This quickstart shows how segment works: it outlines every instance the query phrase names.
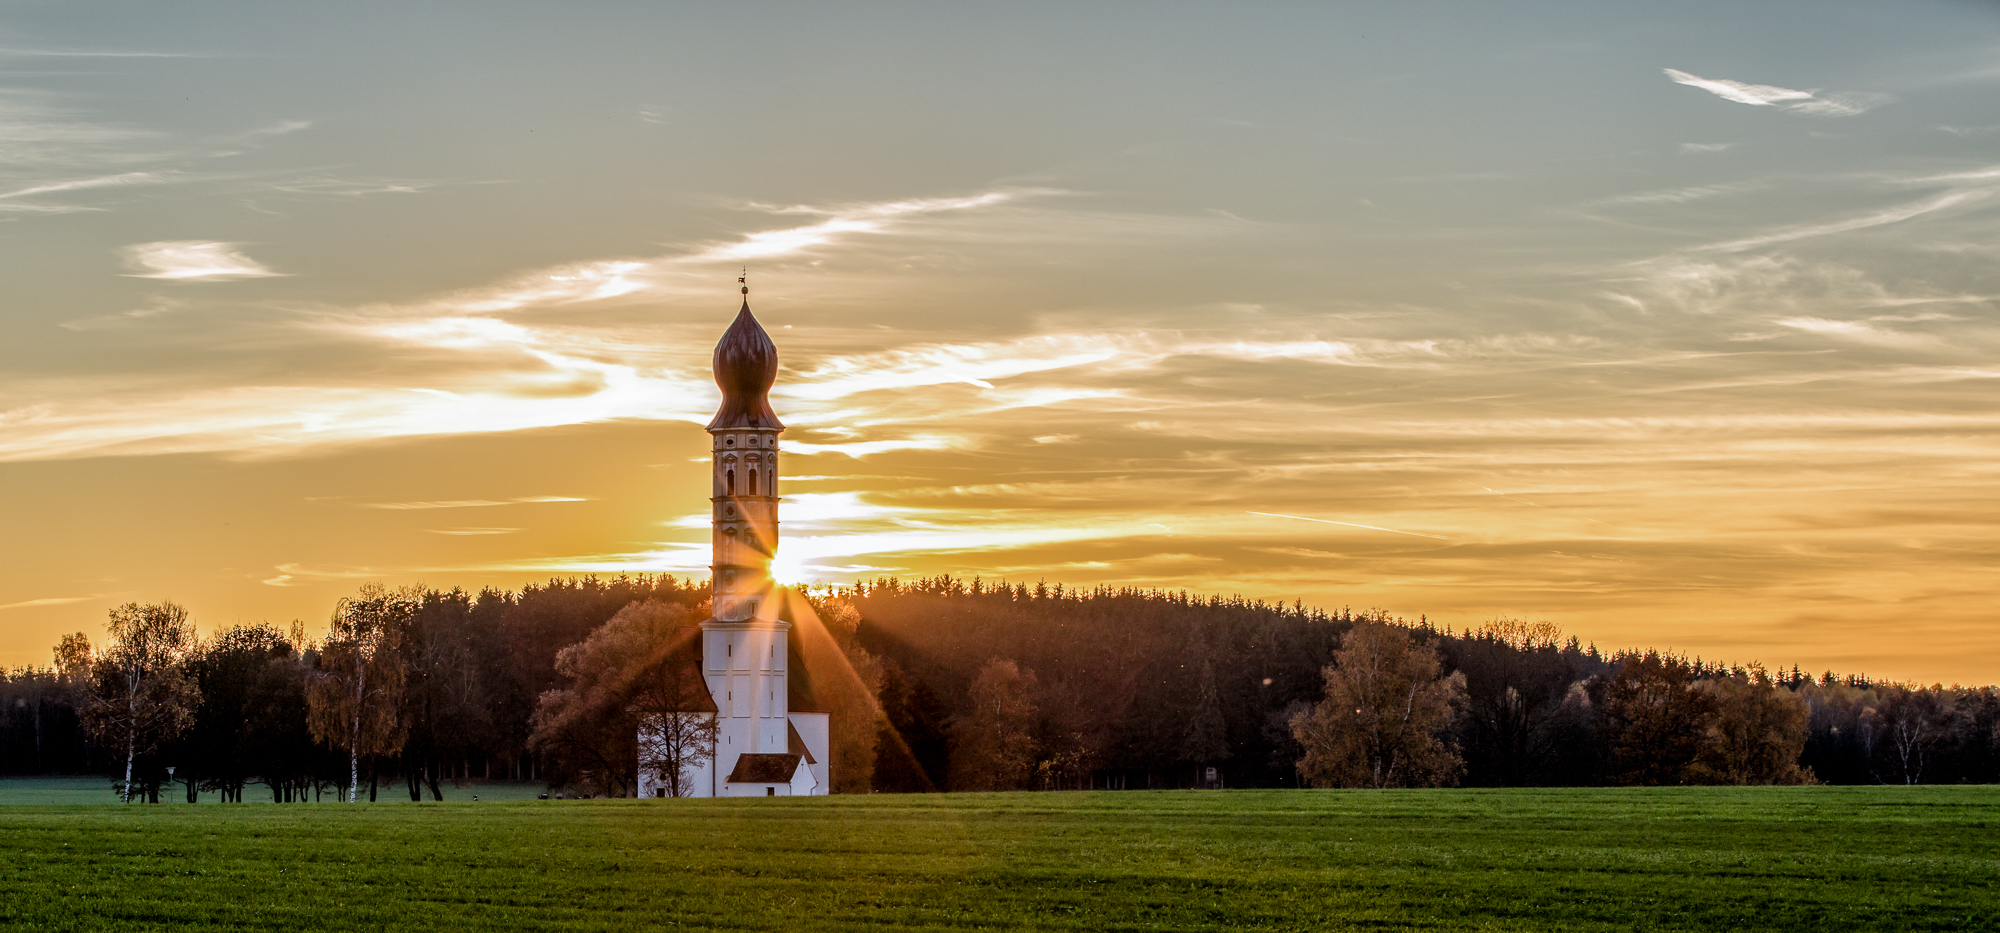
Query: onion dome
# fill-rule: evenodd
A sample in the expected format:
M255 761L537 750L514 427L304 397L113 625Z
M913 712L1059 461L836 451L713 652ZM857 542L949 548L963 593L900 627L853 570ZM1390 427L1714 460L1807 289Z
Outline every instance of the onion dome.
M770 405L767 394L774 383L777 371L777 351L772 341L750 311L746 298L738 315L716 346L713 357L714 379L724 394L721 406L708 427L709 431L738 428L783 428Z

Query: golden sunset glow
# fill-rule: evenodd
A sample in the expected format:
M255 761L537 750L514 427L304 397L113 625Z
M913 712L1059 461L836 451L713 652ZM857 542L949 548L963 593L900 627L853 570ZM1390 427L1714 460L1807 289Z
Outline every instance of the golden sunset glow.
M0 350L0 664L44 663L61 633L98 630L110 605L172 598L208 631L240 621L323 623L335 599L367 581L478 589L577 573L707 575L710 351L735 312L740 270L783 364L770 400L785 423L779 582L802 585L942 574L1220 593L1420 616L1457 629L1502 616L1551 621L1588 642L1901 678L1992 683L2000 653L2000 335L1998 21L1972 6L1937 3L1886 33L1859 7L1829 21L1810 56L1769 12L1719 48L1697 14L1648 10L1643 29L1553 7L1514 19L1468 4L1448 23L1391 10L1210 11L1157 22L1107 8L996 23L983 15L760 15L746 8L497 15L489 45L459 41L462 9L423 9L393 37L320 30L333 10L212 29L146 8L116 28L54 9L7 14L0 86L0 225L10 338Z

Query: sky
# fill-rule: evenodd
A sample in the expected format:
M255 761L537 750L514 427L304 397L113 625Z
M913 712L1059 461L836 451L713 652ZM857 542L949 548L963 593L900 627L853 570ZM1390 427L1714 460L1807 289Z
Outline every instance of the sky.
M781 571L799 584L936 575L1158 588L1389 612L1457 629L1499 618L1552 621L1589 644L1928 682L2000 682L2000 6L1985 2L1593 3L1044 4L0 3L0 665L44 664L61 633L102 634L106 609L125 602L181 602L206 630L262 621L322 627L336 600L365 583L509 589L562 574L707 573L705 424L720 396L706 370L744 270L784 365L772 401L785 423Z

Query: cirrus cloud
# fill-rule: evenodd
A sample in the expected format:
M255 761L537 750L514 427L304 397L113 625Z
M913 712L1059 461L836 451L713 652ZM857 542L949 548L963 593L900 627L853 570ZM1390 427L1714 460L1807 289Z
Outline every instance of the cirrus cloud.
M130 274L134 277L190 281L208 281L243 278L270 277L283 275L242 254L233 243L201 241L159 241L128 246L123 250L130 267L143 271Z
M1794 113L1832 117L1857 115L1893 100L1889 95L1869 92L1842 92L1822 95L1818 90L1800 90L1778 86L1750 84L1728 79L1710 79L1667 67L1663 72L1677 83L1702 89L1729 101L1756 106L1775 106Z

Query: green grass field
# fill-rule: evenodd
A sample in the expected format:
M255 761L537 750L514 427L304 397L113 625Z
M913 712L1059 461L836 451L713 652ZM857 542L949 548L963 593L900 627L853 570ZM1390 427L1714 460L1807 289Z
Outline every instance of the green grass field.
M1826 788L1326 792L1266 791L890 796L702 801L543 801L341 806L0 806L0 925L41 930L796 930L800 929L1305 930L1985 930L2000 927L2000 787Z

